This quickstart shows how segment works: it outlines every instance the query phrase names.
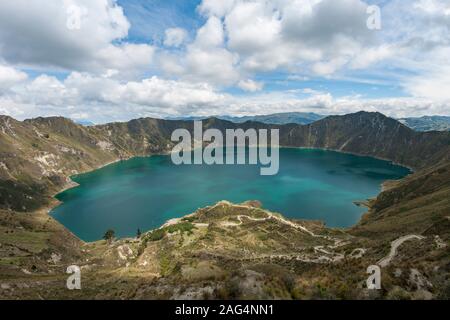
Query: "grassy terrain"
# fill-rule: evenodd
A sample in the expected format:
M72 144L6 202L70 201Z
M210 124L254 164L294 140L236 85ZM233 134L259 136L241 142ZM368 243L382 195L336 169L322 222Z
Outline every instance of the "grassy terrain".
M166 299L170 298L211 299L369 299L377 298L400 299L448 298L450 253L447 247L438 248L435 239L436 235L447 245L450 239L448 227L422 230L426 240L406 242L400 249L393 263L383 270L383 290L377 291L365 290L366 270L390 251L390 232L381 237L371 238L370 233L356 236L361 230L357 227L349 233L326 229L319 223L270 218L271 213L255 206L255 202L238 205L221 202L214 206L202 209L187 217L155 231L145 233L138 239L124 239L112 242L102 241L86 244L79 243L73 236L44 215L24 216L20 223L3 223L0 231L15 230L11 237L7 233L0 236L0 281L2 298L79 299ZM72 264L82 267L82 291L65 290L65 267ZM417 269L426 281L418 286L410 277L411 269ZM65 236L65 247L55 245L54 233ZM365 253L358 257L353 254L358 249L364 249ZM7 213L3 213L1 221L7 221ZM54 256L61 257L59 261L51 260ZM28 232L28 227L39 232ZM405 222L401 218L396 221L401 224ZM235 219L239 215L242 223Z

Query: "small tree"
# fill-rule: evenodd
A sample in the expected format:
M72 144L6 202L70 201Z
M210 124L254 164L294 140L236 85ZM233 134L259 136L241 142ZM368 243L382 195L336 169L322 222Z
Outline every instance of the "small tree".
M138 227L137 232L137 237L138 239L141 238L142 233L140 229Z
M111 243L115 237L115 231L111 229L110 229L104 234L103 239L105 240L109 243Z

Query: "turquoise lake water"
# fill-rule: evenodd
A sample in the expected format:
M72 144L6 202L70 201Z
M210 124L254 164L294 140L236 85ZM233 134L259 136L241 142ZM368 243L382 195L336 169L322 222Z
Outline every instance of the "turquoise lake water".
M363 200L376 196L380 191L382 182L391 179L399 179L410 173L409 169L376 159L328 151L308 149L280 149L280 172L274 176L260 176L260 166L246 165L173 165L170 156L155 156L147 158L137 158L114 164L92 172L72 177L81 186L60 193L57 198L64 203L52 211L51 215L84 241L100 240L107 229L113 229L118 237L135 236L138 228L145 231L159 227L171 218L180 217L193 212L199 208L214 204L222 199L237 203L249 200L260 200L264 207L290 218L321 220L331 227L348 227L356 223L367 209L355 205L352 201Z

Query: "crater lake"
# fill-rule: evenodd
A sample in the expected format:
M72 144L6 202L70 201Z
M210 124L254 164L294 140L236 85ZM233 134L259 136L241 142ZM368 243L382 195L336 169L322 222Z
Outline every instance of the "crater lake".
M107 229L113 229L119 238L136 236L137 229L146 231L160 227L169 219L178 218L191 213L200 208L213 205L222 200L239 203L249 200L259 200L265 209L280 213L289 218L324 221L328 227L348 227L356 224L367 208L355 205L354 201L363 201L377 196L381 189L381 185L385 180L399 179L410 173L409 169L378 159L316 149L307 149L281 148L280 153L280 169L278 174L273 176L260 176L260 166L250 165L173 165L170 156L154 156L142 158L136 158L116 163L94 171L72 177L80 186L64 191L55 197L63 203L51 211L51 215L81 239L85 241L93 241L101 239Z

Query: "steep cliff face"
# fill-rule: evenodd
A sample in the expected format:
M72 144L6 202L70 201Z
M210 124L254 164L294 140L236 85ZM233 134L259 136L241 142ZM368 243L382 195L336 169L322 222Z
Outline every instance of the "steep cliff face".
M84 127L64 118L57 117L32 119L20 122L3 115L0 119L0 207L18 211L31 211L47 203L51 195L67 185L69 176L94 169L111 162L136 156L141 156L168 152L174 146L170 139L172 133L175 129L184 128L193 131L193 121L172 121L148 118L133 120L126 123L114 123L98 126ZM421 168L450 161L450 132L433 132L423 133L415 132L395 120L378 113L359 112L355 114L329 117L306 126L293 124L283 125L269 125L256 122L247 122L238 124L214 118L203 121L204 129L217 128L223 132L227 129L280 129L280 145L285 146L329 149L383 158L415 168Z

